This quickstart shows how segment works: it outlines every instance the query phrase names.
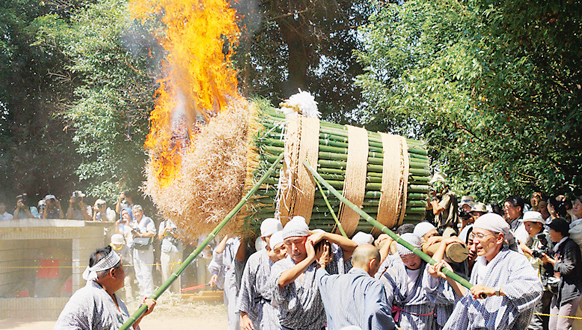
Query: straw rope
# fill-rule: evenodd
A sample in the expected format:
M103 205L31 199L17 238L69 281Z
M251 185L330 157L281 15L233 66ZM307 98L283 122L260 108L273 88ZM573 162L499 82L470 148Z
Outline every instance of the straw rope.
M306 220L307 224L309 224L313 208L315 192L316 188L314 180L308 171L304 166L299 166L297 175L296 200L293 206L293 215L298 215L303 216ZM299 155L300 160L306 159L313 164L317 164L319 147L319 119L313 118L302 117L301 124L301 139Z
M402 167L401 150L401 140L399 136L380 133L382 139L383 149L383 163L382 182L381 195L378 209L377 220L384 225L391 228L398 224L399 218L399 206L401 198ZM372 234L377 235L381 234L380 230L374 227Z
M295 200L296 189L294 187L297 176L298 160L297 156L299 152L300 142L300 131L301 127L299 118L295 117L287 118L286 135L283 167L280 173L280 186L281 195L279 199L279 203L278 208L280 220L284 226L287 223L293 215L293 207Z
M368 133L366 129L347 125L348 131L348 152L344 182L343 196L359 207L362 207L365 194L366 183L367 165L368 152L369 148L368 141ZM352 236L356 230L360 217L356 212L351 209L346 207L342 204L340 208L340 221L348 236Z
M408 182L409 176L410 162L408 152L408 145L406 140L404 137L400 137L401 141L401 149L402 151L400 156L401 158L401 164L403 164L402 168L403 172L400 182L401 187L400 188L402 198L402 202L399 205L399 210L400 218L399 216L398 226L400 226L403 222L404 217L406 212L407 197Z

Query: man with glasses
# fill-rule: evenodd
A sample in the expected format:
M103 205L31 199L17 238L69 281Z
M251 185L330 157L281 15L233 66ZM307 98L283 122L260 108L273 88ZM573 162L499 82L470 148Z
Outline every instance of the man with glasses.
M533 312L534 307L542 292L542 285L534 270L525 256L516 251L517 247L510 232L509 224L499 215L488 213L477 219L473 227L472 237L476 246L478 257L475 262L470 281L474 286L469 290L443 274L441 270L443 266L451 268L445 261L441 261L434 265L432 271L435 275L445 279L460 297L451 316L443 329L495 329L499 330L508 329L525 329L529 325Z

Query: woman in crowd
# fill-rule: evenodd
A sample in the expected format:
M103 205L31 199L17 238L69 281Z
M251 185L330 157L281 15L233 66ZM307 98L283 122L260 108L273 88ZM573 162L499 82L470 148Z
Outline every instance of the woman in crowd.
M131 237L129 237L129 233L131 232L131 223L135 220L132 212L131 208L123 208L120 213L120 218L116 223L116 225L115 232L123 235L126 240ZM129 241L126 242L130 245L131 245Z
M562 330L571 329L574 319L569 317L575 316L580 302L582 291L582 259L579 246L572 240L568 237L569 225L565 219L561 218L557 218L548 223L550 239L555 243L553 250L553 258L544 253L542 256L543 261L552 265L554 269L554 277L560 278L557 290L552 298L549 325L549 330Z

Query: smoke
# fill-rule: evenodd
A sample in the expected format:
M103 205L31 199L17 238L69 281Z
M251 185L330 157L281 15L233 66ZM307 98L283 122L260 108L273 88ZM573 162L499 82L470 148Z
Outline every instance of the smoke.
M241 0L237 2L235 0L231 5L236 11L239 17L238 24L244 37L249 37L253 35L260 28L263 18L262 12L259 7L260 2L257 0Z
M148 65L156 71L159 71L158 66L164 56L163 48L159 44L158 40L151 32L153 27L143 24L138 20L132 20L127 26L126 30L120 35L120 44L136 59L140 58L147 59Z

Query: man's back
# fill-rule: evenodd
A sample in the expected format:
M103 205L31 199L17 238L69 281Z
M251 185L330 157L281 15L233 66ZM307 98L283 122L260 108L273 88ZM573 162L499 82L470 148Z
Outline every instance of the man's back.
M386 296L384 286L380 281L369 276L367 272L359 268L352 268L347 274L341 275L330 275L322 268L317 271L317 280L321 296L325 307L327 318L327 325L330 330L340 329L347 326L354 325L358 326L363 329L393 329L395 326L386 302Z

